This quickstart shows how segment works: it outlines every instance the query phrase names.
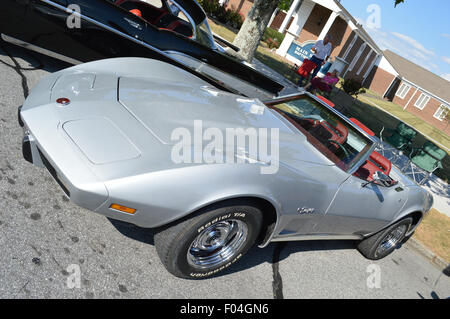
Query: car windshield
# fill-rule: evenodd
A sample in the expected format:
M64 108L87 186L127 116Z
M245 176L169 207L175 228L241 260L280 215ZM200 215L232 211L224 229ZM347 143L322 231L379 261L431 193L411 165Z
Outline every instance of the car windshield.
M334 163L345 171L349 171L360 159L367 155L373 145L373 141L356 129L350 124L328 108L312 98L306 95L302 95L283 102L267 103L268 106L281 114L307 137L308 142Z

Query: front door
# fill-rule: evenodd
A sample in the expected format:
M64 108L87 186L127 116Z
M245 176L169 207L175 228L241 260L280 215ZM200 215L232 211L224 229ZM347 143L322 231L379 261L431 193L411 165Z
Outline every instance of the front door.
M327 212L323 217L317 230L320 233L343 235L355 234L357 235L368 234L381 229L388 224L404 205L407 199L407 190L397 186L387 187L374 184L370 184L364 187L362 186L365 181L354 176L351 176L341 185L336 196Z
M142 39L146 29L146 22L132 13L128 12L108 1L100 0L70 0L71 11L67 9L66 0L30 0L30 8L27 13L27 19L28 36L24 41L57 54L57 58L68 57L73 61L86 62L107 58L134 56L148 56L150 51L142 46Z

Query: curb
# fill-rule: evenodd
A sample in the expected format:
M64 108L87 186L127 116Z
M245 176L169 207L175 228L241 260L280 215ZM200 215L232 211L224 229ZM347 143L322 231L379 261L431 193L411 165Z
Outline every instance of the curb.
M441 270L445 270L450 265L441 258L435 254L428 248L424 246L421 242L414 238L410 238L405 244L426 258L439 268Z

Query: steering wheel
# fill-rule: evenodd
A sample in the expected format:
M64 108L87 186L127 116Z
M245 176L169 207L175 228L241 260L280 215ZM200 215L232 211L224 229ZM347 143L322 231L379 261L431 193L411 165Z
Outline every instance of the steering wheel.
M345 158L350 158L350 154L343 145L336 141L331 139L328 139L328 142L334 143L340 147L344 152L345 156Z

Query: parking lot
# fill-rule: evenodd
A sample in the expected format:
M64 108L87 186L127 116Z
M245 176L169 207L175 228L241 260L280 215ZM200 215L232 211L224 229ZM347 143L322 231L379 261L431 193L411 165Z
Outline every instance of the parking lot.
M17 107L22 104L30 89L45 75L68 66L57 61L0 42L0 248L0 298L275 298L450 298L450 278L423 257L410 248L407 244L383 260L375 262L364 259L354 248L354 242L293 242L285 244L272 244L266 249L253 248L240 262L218 277L199 281L178 279L169 274L161 264L154 248L152 231L111 220L73 205L64 196L58 185L45 170L35 167L23 160L21 150L22 130L17 123ZM72 287L68 282L77 267L81 270L80 286Z

